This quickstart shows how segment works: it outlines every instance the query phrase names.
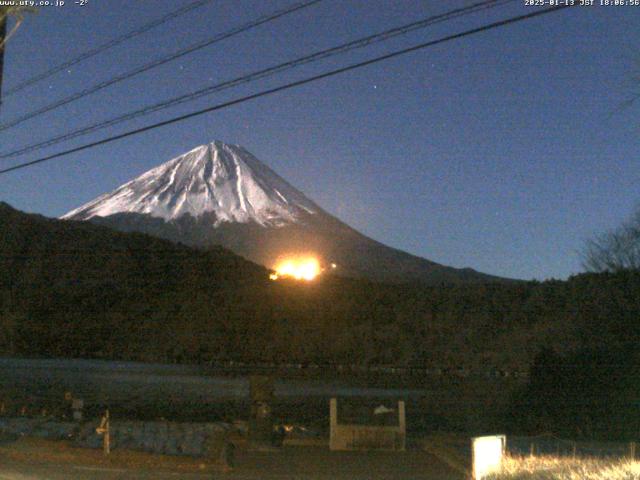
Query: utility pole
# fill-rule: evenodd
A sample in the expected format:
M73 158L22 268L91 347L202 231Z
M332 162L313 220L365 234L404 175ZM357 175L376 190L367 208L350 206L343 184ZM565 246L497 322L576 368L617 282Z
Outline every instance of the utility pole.
M21 24L23 20L23 12L35 12L35 9L28 7L11 7L5 6L0 8L0 107L2 103L2 88L3 78L4 60L6 44L10 37L14 34ZM7 31L10 14L15 18L14 27L8 32Z
M2 104L2 89L3 77L5 41L7 26L7 19L8 17L7 12L0 11L0 109Z

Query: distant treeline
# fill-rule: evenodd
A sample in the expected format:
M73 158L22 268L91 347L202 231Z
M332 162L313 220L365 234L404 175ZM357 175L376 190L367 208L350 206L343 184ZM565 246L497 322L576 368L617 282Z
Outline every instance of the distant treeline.
M88 223L65 222L20 212L0 203L0 355L13 356L81 357L168 362L203 363L234 361L249 363L298 363L376 365L397 365L446 368L525 370L544 347L564 354L598 348L618 351L638 342L640 311L640 273L582 274L565 281L427 287L419 285L395 285L329 276L308 284L268 280L268 271L221 248L199 250L142 235L120 233Z
M511 430L536 434L543 432L551 432L566 438L587 438L635 441L640 440L640 351L630 342L623 346L602 345L591 348L582 348L576 352L559 354L550 349L543 349L536 357L532 366L528 383L512 396L510 409L506 416L506 423Z

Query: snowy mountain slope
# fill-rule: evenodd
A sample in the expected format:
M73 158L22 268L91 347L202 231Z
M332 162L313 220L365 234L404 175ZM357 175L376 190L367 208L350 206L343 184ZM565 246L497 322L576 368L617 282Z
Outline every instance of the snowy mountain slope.
M384 281L417 281L431 283L487 282L505 280L468 269L447 267L384 245L363 235L323 210L242 147L216 141L196 148L147 172L110 193L101 196L61 217L68 220L87 220L124 231L137 231L193 246L221 245L250 260L272 268L280 257L295 254L313 254L324 266L335 262L339 267L335 273Z
M262 226L278 226L295 222L303 213L312 214L319 210L317 206L242 147L218 142L200 146L143 174L112 192L104 195L64 215L63 219L87 220L96 217L105 217L118 213L140 213L170 221L187 214L196 218L206 213L215 213L215 223L225 222L256 223Z

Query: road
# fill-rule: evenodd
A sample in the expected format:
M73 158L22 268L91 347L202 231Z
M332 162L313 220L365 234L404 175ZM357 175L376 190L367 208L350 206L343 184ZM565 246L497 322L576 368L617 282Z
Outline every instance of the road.
M321 447L286 447L277 452L239 452L235 468L229 472L212 471L199 473L195 472L160 470L153 468L120 468L113 466L80 465L69 463L47 463L18 461L0 455L0 480L173 480L179 478L189 480L219 479L228 480L249 480L302 479L329 480L402 479L455 480L464 478L434 457L423 451L393 452L333 452Z
M180 478L197 480L212 479L211 474L197 474L181 472L162 472L154 471L146 472L134 471L126 469L67 465L41 464L31 465L14 462L4 462L0 467L0 480L122 480L126 479L141 480L149 480L153 479L162 480L173 480ZM220 478L226 478L224 474L220 473Z

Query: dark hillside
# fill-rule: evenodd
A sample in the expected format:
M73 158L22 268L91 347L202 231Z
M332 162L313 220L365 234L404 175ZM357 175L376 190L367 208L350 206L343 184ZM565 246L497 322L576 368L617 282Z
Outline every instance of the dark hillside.
M231 360L247 362L381 364L410 365L487 372L492 366L505 370L526 370L542 346L566 353L585 347L625 345L637 339L640 314L640 274L630 272L580 275L565 281L427 287L414 284L385 284L327 275L309 284L268 280L268 271L221 248L195 249L136 233L120 233L86 222L60 221L24 214L3 203L0 207L0 352L4 355L104 358L193 363Z

